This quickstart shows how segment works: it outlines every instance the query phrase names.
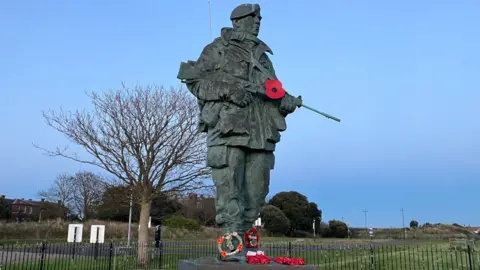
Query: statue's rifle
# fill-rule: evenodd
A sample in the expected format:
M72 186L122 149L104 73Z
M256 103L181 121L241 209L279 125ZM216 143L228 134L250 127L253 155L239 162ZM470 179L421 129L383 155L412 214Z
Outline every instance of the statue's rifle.
M281 82L273 76L262 66L252 57L252 63L260 69L268 78L264 85L265 91L263 94L267 96L268 98L276 100L284 97L286 93L285 89L283 89ZM187 83L195 80L202 77L202 72L194 66L195 62L193 61L189 61L186 63L182 61L179 72L177 76L183 83ZM303 107L307 109L317 113L327 118L340 122L341 120L338 118L310 107L304 104L300 96L295 100L297 101L295 105L298 107ZM235 77L234 79L241 82L245 85L245 89L249 91L255 93L259 93L254 89L257 87L248 87L248 85L255 85L252 83ZM222 80L226 77L234 77L224 71L219 74L217 73L219 77L218 79Z

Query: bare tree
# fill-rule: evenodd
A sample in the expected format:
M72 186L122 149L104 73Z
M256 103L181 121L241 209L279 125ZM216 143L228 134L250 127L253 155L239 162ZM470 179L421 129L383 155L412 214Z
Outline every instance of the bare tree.
M99 175L86 171L78 172L72 177L75 189L73 197L74 204L77 211L84 221L92 217L96 210L102 199L103 193L106 188L103 178Z
M50 188L47 190L38 192L41 197L48 201L58 203L63 206L68 208L70 212L85 220L91 217L101 200L102 194L106 187L101 176L87 171L81 171L73 175L66 173L59 174Z
M63 134L73 142L83 147L93 158L85 160L74 153L68 153L68 148L50 150L42 149L52 156L61 156L75 161L100 167L129 185L135 193L141 207L139 237L139 244L147 242L148 233L147 229L152 197L158 192L184 192L201 188L205 185L203 180L210 175L210 171L206 166L205 135L197 131L197 122L198 108L196 100L186 90L173 88L169 91L157 86L137 87L130 89L122 85L122 89L88 94L92 101L94 108L92 112L83 111L65 112L61 109L59 113L52 111L42 113L47 124Z
M39 192L39 196L44 199L48 201L58 203L67 208L72 209L74 204L74 189L75 189L73 180L71 176L67 173L63 173L58 175L50 188L46 190Z

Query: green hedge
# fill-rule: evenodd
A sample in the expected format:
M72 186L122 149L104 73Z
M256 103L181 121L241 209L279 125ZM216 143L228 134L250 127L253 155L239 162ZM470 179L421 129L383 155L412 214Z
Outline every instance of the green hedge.
M165 226L172 228L180 228L195 231L199 230L201 227L199 223L196 220L187 218L180 216L174 216L165 220Z

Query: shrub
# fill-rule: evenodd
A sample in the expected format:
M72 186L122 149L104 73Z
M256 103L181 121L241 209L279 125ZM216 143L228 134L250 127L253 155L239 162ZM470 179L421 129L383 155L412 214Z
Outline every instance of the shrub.
M280 192L275 195L268 201L268 205L274 206L281 210L290 221L290 231L292 232L296 230L304 231L308 232L313 233L312 222L313 220L320 221L322 213L317 204L313 202L309 202L306 196L294 191L290 191L286 192Z
M344 222L335 220L330 220L328 229L325 229L324 232L323 236L326 237L346 238L348 235L348 230L347 226Z
M417 228L419 224L418 221L414 220L413 219L410 223L410 228Z
M278 208L272 205L266 205L261 211L261 217L265 224L264 228L273 234L277 234L284 235L289 231L290 227L290 221L282 211Z
M349 230L350 232L350 238L358 238L360 237L360 233L359 229L351 229Z
M174 216L165 220L165 221L164 225L171 228L180 228L195 231L199 230L201 226L200 225L196 220L187 218L180 216Z

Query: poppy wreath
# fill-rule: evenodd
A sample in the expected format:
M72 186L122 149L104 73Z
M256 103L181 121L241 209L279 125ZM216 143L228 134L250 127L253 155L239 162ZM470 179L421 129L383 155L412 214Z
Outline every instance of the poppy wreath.
M288 265L296 266L299 265L305 265L305 261L301 258L278 257L276 257L276 258L272 260L277 264ZM271 260L273 259L263 254L255 254L257 255L248 256L247 254L246 261L249 264L270 264Z
M220 253L221 257L224 257L222 258L229 256L234 255L243 250L243 247L242 240L238 234L237 232L234 232L230 234L226 234L218 238L217 241L218 249ZM225 239L231 239L232 237L236 237L239 242L239 243L234 251L230 252L226 252L228 251L222 249L222 245Z
M260 236L256 228L252 227L246 233L245 231L244 237L245 243L247 248L258 248L259 246Z
M278 257L274 259L275 262L279 264L290 265L305 265L305 261L303 259L299 258L280 257L279 257Z
M270 264L270 263L272 259L269 257L262 254L258 254L260 255L248 256L246 258L246 262L249 264Z

